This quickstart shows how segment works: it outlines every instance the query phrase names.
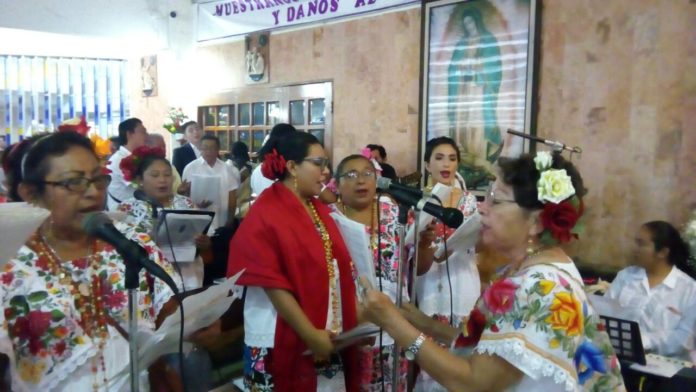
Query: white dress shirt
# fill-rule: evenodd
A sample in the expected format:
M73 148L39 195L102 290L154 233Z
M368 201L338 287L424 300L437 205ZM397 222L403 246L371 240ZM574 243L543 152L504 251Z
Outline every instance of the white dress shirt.
M253 170L251 174L250 181L251 190L253 195L257 197L266 189L270 187L276 181L266 178L262 173L261 168L262 164L258 164Z
M111 182L108 188L107 205L108 210L115 211L120 203L128 199L132 198L135 190L131 185L131 182L125 180L120 167L121 160L131 155L131 152L123 146L120 146L118 150L110 157L107 167L111 172Z
M213 233L215 229L226 224L228 216L228 208L229 192L236 190L239 186L239 172L235 167L225 164L222 160L218 159L212 168L202 157L193 161L186 166L182 175L182 179L191 182L191 195L197 205L203 200L195 200L195 189L197 186L196 180L205 177L218 177L220 184L218 197L212 195L207 199L214 202L206 210L215 212L215 217L211 226L209 233Z
M189 143L197 159L201 157L201 153L200 151L194 144L190 143Z
M646 350L665 356L676 356L684 359L688 358L687 351L694 349L694 342L693 337L696 326L696 281L674 266L663 282L650 289L645 269L637 266L631 266L620 271L605 296L617 301L621 307L629 310L639 323L643 345Z

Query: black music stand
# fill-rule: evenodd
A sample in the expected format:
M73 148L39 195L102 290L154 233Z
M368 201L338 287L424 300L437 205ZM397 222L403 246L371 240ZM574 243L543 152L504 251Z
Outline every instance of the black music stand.
M642 342L638 322L601 315L599 317L603 320L613 348L615 349L617 357L621 360L633 362L642 365L647 365L644 348Z

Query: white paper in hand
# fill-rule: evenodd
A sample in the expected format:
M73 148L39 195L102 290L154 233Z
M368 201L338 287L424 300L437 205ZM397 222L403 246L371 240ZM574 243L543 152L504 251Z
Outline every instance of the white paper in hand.
M19 250L31 235L43 222L50 215L50 211L37 207L25 202L14 202L10 203L0 203L0 238L0 267L16 256Z
M370 244L370 239L363 225L348 218L334 211L331 215L337 225L351 256L353 262L357 269L359 276L363 276L367 278L370 283L373 287L377 287L376 278L376 274L374 264L374 259Z
M167 213L162 215L158 224L155 228L156 233L152 233L152 237L163 252L168 261L189 262L194 261L196 252L195 239L198 235L203 234L205 228L212 222L212 216L208 215L197 215L187 214Z
M436 196L442 201L448 200L450 196L451 191L451 187L438 183L433 188L431 194ZM434 218L433 216L425 212L421 212L419 221L418 226L419 234L424 231L428 224L432 222ZM411 225L406 235L406 244L414 244L415 232L414 234L415 225ZM438 201L431 197L430 202L435 204L439 204Z
M219 176L213 176L193 175L191 178L191 198L197 206L198 205L205 200L212 202L212 205L218 207L220 204L220 187L221 181Z
M475 247L479 237L480 225L480 216L478 212L476 212L468 217L452 234L446 241L440 243L434 255L437 258L441 258L444 254L445 242L446 242L448 252L455 253L453 252L462 251Z

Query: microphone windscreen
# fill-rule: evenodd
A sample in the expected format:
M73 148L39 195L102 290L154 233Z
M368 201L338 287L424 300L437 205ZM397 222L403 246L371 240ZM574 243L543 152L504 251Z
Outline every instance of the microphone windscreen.
M388 190L391 184L391 179L384 177L381 177L377 178L377 188L383 190Z
M134 198L138 199L136 200L147 201L147 197L145 193L140 189L138 189L134 191Z
M82 229L87 233L91 235L95 234L100 228L107 224L112 224L112 220L103 212L93 212L87 214L82 220L81 225Z

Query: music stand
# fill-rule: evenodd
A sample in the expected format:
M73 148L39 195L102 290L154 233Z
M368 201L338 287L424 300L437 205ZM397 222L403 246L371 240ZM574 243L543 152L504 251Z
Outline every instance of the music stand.
M601 315L599 318L603 320L613 348L615 349L617 357L621 360L629 361L643 365L647 363L644 349L641 338L639 326L636 321L625 320L607 316Z

